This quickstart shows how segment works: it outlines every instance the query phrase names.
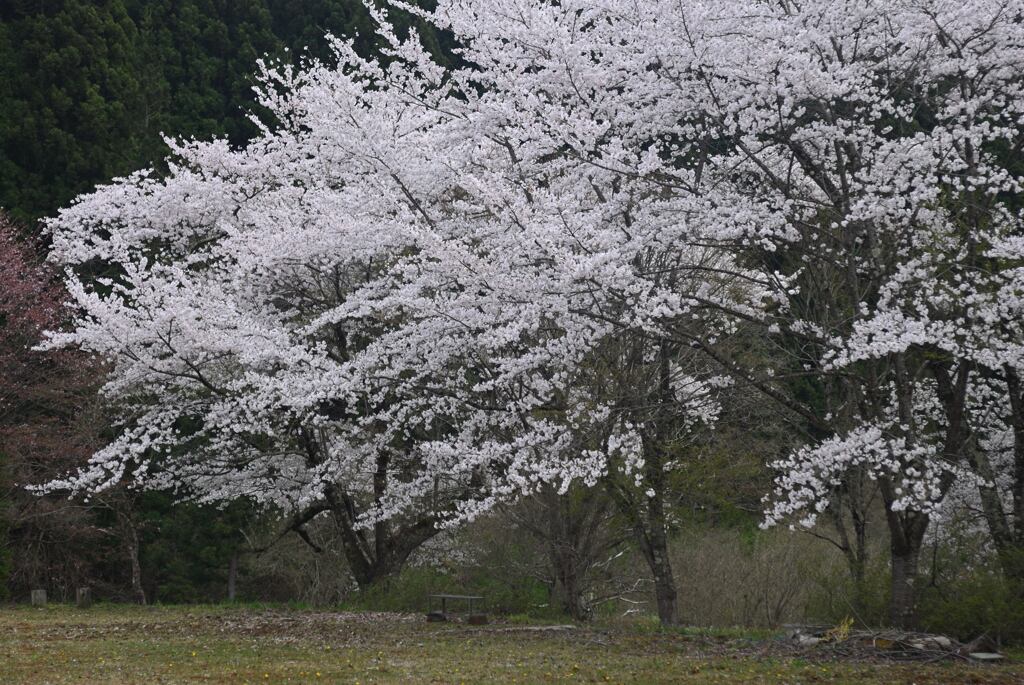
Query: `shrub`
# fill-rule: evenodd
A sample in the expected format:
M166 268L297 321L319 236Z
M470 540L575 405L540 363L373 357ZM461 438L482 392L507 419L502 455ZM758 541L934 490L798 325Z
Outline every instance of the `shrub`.
M1001 644L1024 644L1024 588L1004 578L991 562L969 572L961 574L940 586L930 585L924 590L920 610L921 625L924 630L945 634L963 641L967 641L984 634Z

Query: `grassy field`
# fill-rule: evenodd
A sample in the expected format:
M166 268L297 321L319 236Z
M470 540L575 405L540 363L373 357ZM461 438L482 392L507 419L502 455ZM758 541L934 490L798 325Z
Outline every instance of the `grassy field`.
M143 607L98 605L85 611L62 606L0 608L0 683L364 683L918 683L1024 683L1024 662L1019 657L997 666L956 663L915 664L842 660L820 650L800 652L773 635L729 631L661 630L644 622L569 628L502 621L477 627L460 624L426 624L421 615L220 607Z

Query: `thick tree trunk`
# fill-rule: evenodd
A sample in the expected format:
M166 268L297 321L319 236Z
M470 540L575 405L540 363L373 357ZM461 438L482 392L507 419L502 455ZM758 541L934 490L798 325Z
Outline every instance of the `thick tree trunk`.
M576 522L573 517L572 505L567 496L561 496L549 490L546 504L547 516L547 531L550 563L555 577L555 595L563 611L579 622L588 618L582 595L580 559L576 547L580 542Z
M902 512L892 511L891 505L894 500L893 487L889 481L882 479L881 483L886 509L886 520L889 527L891 560L890 595L890 621L893 626L905 629L915 629L917 620L917 595L919 563L924 537L930 520L927 514L909 511Z
M919 564L919 549L897 549L892 550L890 620L893 626L905 629L912 629L916 627L917 616L916 595L916 588Z
M666 519L660 493L656 493L654 497L648 498L646 525L637 532L644 554L653 577L658 615L663 626L675 625L679 623L677 600L677 592L669 555Z
M1011 421L1014 437L1013 477L1011 483L1011 495L1014 518L1014 535L1018 546L1024 547L1024 388L1015 370L1011 367L1007 367L1006 373L1011 409Z
M555 573L555 595L562 610L576 621L587 621L591 614L583 596L579 565L573 550L559 549L553 544L550 556L551 563Z
M290 527L317 551L321 551L305 532L302 526L317 515L328 510L339 530L343 550L353 577L360 588L369 588L399 573L410 555L425 542L438 534L437 515L433 512L425 513L418 519L405 525L383 520L374 524L371 531L361 526L359 504L353 495L336 485L328 485L324 490L325 501L317 504L295 518ZM390 457L384 452L377 454L373 482L373 498L379 504L387 491ZM322 449L313 433L303 430L301 436L310 467L322 463Z
M1022 549L1021 541L1016 537L1013 523L1005 511L1000 493L994 484L996 479L995 472L986 454L977 446L971 453L970 463L973 469L983 480L977 487L984 517L1004 575L1008 579L1015 581L1024 581L1024 570L1021 557Z
M350 563L350 569L359 588L365 590L380 585L385 585L390 579L401 571L402 564L391 563L387 560L378 560L372 564L357 568L352 555L346 552L346 556Z
M651 568L655 584L655 592L659 619L662 625L676 625L679 621L677 605L677 593L672 569L668 558L667 539L663 537L661 542L652 544L651 555Z
M883 498L890 537L891 565L891 582L890 621L895 626L907 629L917 628L917 593L919 562L923 541L930 519L927 514L910 510L894 511L893 506L898 500L896 485L887 478L881 478L879 484ZM972 369L970 364L960 364L954 371L949 365L936 362L930 365L936 384L937 394L943 406L947 424L943 441L943 455L952 463L962 462L970 433L965 412L967 393ZM913 438L915 422L913 407L913 385L903 356L898 354L895 358L897 401L900 422ZM941 477L940 490L944 495L953 483L953 473L947 472Z
M645 482L651 493L646 499L648 561L654 579L656 600L659 618L663 625L674 625L679 622L676 588L668 551L667 519L664 506L666 488L664 451L669 430L669 418L659 417L651 428L651 438L644 438ZM670 348L663 342L659 348L659 400L663 408L670 407L674 399L671 378Z
M648 497L646 506L639 504L628 486L624 486L609 478L606 482L607 489L620 512L629 521L638 545L649 568L654 582L656 604L660 621L664 625L674 625L679 623L676 588L668 550L668 538L665 514L660 494L656 491L654 497Z
M372 540L365 529L357 527L358 514L353 499L335 488L327 488L325 492L334 519L341 533L343 551L349 564L349 568L358 586L365 589L377 585L399 573L410 555L425 542L437 534L436 519L430 514L407 526L375 525Z
M1007 365L1005 372L1011 410L1010 421L1014 437L1013 462L1011 488L1012 523L1006 522L1007 535L1003 547L999 552L1004 575L1015 584L1018 592L1024 594L1024 387L1015 369Z

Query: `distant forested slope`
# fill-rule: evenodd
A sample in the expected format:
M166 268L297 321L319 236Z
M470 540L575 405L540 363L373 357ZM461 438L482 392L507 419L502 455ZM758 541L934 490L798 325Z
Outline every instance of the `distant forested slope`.
M0 206L20 220L31 220L50 214L99 183L158 161L166 151L160 135L209 137L222 134L239 144L254 132L245 115L252 103L252 77L258 57L304 53L330 59L325 33L355 38L362 52L369 54L377 48L371 18L360 0L6 0L0 4L0 172ZM438 40L419 23L427 45L440 52Z

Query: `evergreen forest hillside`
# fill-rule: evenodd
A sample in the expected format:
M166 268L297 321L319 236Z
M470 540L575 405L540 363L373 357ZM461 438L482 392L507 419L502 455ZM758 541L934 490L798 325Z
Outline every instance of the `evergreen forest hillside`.
M304 56L332 60L327 34L354 39L360 52L370 56L377 47L371 19L362 3L354 0L67 0L10 0L0 5L0 154L0 206L17 219L33 220L50 214L99 183L157 163L168 153L161 136L201 138L224 136L235 145L245 142L256 130L249 117L253 109L252 79L258 58L297 60ZM438 41L420 25L421 31L440 53Z

